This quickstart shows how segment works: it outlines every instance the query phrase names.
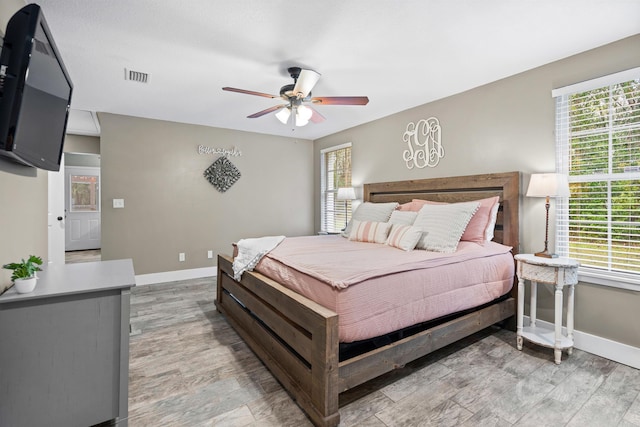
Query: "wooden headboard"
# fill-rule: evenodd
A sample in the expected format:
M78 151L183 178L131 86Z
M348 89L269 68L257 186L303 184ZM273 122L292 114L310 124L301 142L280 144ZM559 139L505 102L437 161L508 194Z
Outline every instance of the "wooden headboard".
M520 172L508 172L488 174L426 179L364 184L364 201L380 203L393 201L401 203L405 203L415 199L420 199L451 203L476 200L496 196L500 196L500 206L495 231L495 241L513 247L513 255L517 254L519 250L519 236Z

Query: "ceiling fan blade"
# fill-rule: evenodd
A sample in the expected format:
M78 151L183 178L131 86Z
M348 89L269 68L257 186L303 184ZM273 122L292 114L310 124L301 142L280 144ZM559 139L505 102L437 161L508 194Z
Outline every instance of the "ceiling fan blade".
M320 74L315 71L311 70L302 69L292 92L300 98L305 98L311 91L320 78Z
M241 89L229 87L223 87L222 90L253 95L265 97L270 98L280 98L280 96L278 95L274 95L258 92Z
M313 123L320 123L326 120L326 118L316 110L310 107L307 108L310 108L312 111L312 115L310 119Z
M367 105L369 101L368 97L364 96L340 96L338 97L315 97L311 98L311 102L320 105Z
M269 113L276 111L280 109L288 106L287 104L284 104L280 105L274 106L258 112L251 115L247 116L247 118L257 118Z

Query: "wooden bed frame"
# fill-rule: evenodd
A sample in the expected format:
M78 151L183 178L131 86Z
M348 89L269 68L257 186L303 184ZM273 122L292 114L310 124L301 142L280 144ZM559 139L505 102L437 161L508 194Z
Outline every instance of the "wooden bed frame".
M339 393L354 387L492 325L514 316L517 286L513 287L510 297L475 311L451 319L388 345L343 361L339 361L338 315L288 288L256 272L245 272L239 282L233 279L232 258L221 254L218 259L216 307L297 402L315 425L327 427L339 424ZM501 203L494 240L513 247L513 254L517 253L519 245L519 206L520 172L511 172L468 176L364 184L364 201L379 202L395 201L403 203L415 198L449 202L474 200L499 195Z

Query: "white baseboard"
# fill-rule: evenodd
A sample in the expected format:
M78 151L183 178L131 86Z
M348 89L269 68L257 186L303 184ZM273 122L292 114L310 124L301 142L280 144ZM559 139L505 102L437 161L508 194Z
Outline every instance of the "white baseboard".
M576 330L574 330L574 348L582 350L614 361L640 370L640 348L617 342L612 340ZM536 323L544 327L554 329L553 323L538 319ZM524 316L526 326L529 321L529 316ZM566 327L563 327L563 333L566 333Z
M208 267L173 271L136 275L135 278L137 286L176 281L193 279L207 277L213 277L217 275L217 266Z

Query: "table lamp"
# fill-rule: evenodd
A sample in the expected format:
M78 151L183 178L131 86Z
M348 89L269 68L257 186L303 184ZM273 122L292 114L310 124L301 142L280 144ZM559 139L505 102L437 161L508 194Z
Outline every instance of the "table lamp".
M570 193L567 176L555 173L544 173L540 174L532 174L526 195L528 197L545 197L546 221L544 249L542 252L535 253L535 256L550 258L555 258L559 255L550 253L549 254L548 245L549 211L551 197L569 197Z
M355 190L353 187L343 187L338 189L337 195L336 199L345 201L345 227L347 226L348 220L347 205L347 201L356 199Z

